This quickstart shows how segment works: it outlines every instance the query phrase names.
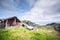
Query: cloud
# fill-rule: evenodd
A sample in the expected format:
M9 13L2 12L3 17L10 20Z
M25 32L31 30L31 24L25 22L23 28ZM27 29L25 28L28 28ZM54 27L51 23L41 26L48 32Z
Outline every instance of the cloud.
M25 11L26 12L30 10L36 1L34 0L0 0L0 19L3 15L5 19L5 15L6 17L12 16L16 16L14 15L19 16L21 17L22 14L23 16ZM7 16L7 15L8 15L9 16Z
M28 4L31 8L34 4L35 4L37 0L25 0Z
M5 17L5 16L8 17L8 16L14 16L15 14L17 17L20 18L21 20L29 20L39 24L46 24L46 23L50 23L50 22L56 22L56 21L59 21L60 18L60 0L0 0L0 16L4 16ZM7 16L7 15L9 15Z
M26 10L30 10L36 1L37 0L0 0L0 7L4 9L13 10L14 11L21 10L25 11Z
M23 18L21 19L25 18L24 19L28 20L41 24L41 23L44 24L45 22L45 24L50 22L60 21L57 19L53 17L57 17L60 16L60 9L59 11L60 7L60 0L38 0L34 6L30 11L26 12L26 13L23 17L22 15ZM53 20L54 20L55 21L53 21Z

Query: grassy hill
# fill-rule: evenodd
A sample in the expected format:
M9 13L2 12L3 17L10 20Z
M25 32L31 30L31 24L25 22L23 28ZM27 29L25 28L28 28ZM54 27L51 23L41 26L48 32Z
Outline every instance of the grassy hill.
M26 28L13 28L0 30L0 40L60 40L60 34L57 32L53 30L42 27L43 28L37 28L40 30L38 32L25 29Z

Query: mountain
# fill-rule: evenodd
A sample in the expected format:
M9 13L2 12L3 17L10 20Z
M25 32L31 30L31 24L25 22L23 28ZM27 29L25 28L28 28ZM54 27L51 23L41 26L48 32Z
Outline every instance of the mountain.
M37 27L41 26L33 22L27 20L23 20L22 22L30 26Z
M47 26L49 26L53 28L57 31L60 32L60 23L50 23L52 24L47 24Z
M47 24L47 26L59 26L60 24L60 23L49 23L51 24Z

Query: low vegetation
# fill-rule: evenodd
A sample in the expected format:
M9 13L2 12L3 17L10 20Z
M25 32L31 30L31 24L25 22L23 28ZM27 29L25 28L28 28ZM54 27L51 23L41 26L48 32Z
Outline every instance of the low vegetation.
M42 27L37 29L40 30L38 32L30 30L23 28L13 28L0 30L0 40L60 40L60 34L57 32L53 30L45 28L46 27Z

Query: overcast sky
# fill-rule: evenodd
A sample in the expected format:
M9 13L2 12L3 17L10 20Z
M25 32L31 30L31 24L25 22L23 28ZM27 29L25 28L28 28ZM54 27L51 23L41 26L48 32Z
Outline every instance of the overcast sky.
M36 23L41 24L45 24L53 22L60 22L60 0L0 0L0 18L7 18L11 17L16 16L21 20L29 20Z

